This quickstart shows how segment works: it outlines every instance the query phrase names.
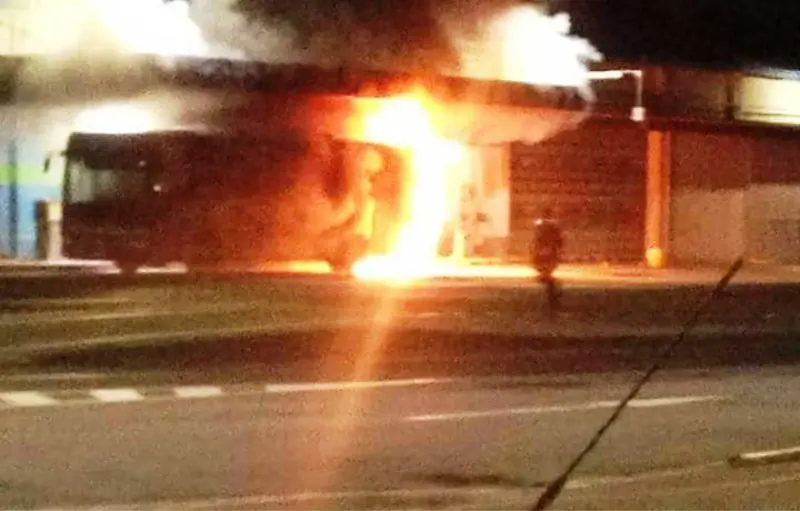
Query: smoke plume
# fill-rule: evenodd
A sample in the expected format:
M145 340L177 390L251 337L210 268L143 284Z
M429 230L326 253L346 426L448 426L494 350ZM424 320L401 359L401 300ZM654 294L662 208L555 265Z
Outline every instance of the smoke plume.
M553 85L585 86L587 64L602 57L587 41L571 35L569 19L564 15L549 17L530 4L513 0L288 0L193 0L192 14L210 39L241 49L251 58L268 61L298 62L416 72L459 74L477 78L503 79ZM567 72L566 67L573 76L569 79L554 75Z

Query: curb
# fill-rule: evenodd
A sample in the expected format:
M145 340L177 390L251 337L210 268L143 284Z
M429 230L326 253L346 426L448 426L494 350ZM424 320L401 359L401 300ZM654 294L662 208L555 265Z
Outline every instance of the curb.
M800 446L777 450L763 451L758 451L743 453L737 455L729 458L729 464L735 467L742 467L766 465L779 463L800 462Z

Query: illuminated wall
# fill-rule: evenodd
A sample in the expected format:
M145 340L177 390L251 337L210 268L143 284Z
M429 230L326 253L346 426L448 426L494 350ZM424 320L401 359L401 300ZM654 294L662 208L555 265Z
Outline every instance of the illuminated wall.
M738 100L739 108L738 117L744 120L759 122L794 124L800 124L800 81L794 80L757 77L743 77L739 83L738 92Z
M725 135L713 133L674 132L672 139L672 188L670 235L670 257L672 261L687 264L710 263L722 263L733 260L743 253L746 242L744 230L744 187L749 180L752 155L748 140L736 135Z
M46 152L59 146L61 135L56 128L58 124L58 116L48 111L33 111L22 113L11 107L0 108L3 121L0 125L0 254L28 257L35 255L36 240L35 203L40 200L60 200L62 180L61 172L44 172L43 163Z

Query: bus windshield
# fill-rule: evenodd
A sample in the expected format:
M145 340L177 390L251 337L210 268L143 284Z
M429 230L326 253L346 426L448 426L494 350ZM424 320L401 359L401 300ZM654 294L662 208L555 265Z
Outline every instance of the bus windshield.
M69 203L79 203L103 201L114 201L140 198L146 194L150 185L150 178L146 167L136 167L124 168L113 164L99 165L95 162L88 161L78 158L70 158L67 162L65 182L66 186L64 200Z
M154 173L161 167L161 154L139 140L134 140L124 137L105 135L79 135L72 138L67 149L64 188L64 201L68 203L81 203L103 201L117 201L134 200L144 197L152 186Z
M247 196L265 188L284 189L289 186L293 173L288 171L297 167L310 150L304 141L273 140L191 133L163 135L158 133L131 136L121 135L75 135L67 151L64 198L65 202L76 203L103 201L121 201L142 199L154 191L163 194L192 194L207 190L223 191L226 196Z

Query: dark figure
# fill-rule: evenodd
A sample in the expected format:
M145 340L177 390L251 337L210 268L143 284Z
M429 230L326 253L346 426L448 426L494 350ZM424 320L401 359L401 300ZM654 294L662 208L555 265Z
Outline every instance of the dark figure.
M559 308L559 292L556 280L552 274L560 262L563 245L563 237L561 229L553 219L551 208L546 208L541 217L536 220L534 227L534 235L531 250L531 261L534 268L538 273L538 278L546 287L548 306L552 312Z

